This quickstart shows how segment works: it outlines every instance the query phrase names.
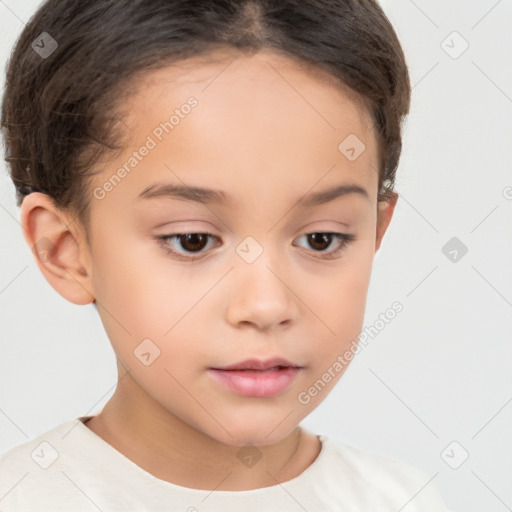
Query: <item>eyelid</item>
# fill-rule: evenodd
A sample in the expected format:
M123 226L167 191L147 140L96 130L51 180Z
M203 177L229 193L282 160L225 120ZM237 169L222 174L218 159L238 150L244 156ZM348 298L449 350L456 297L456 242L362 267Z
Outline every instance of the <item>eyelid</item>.
M177 221L170 221L161 223L152 227L155 229L161 230L168 229L174 229L178 230L182 229L179 225L184 225L183 229L188 233L207 233L207 231L203 231L203 229L211 229L214 227L212 223L206 220L198 218L188 220L187 218ZM205 228L204 224L211 226ZM176 231L176 233L181 233L180 231Z

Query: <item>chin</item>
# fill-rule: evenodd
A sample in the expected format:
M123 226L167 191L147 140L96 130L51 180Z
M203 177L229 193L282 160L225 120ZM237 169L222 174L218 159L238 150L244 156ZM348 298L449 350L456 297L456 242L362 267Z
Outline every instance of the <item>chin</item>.
M282 417L264 421L255 417L251 419L248 418L244 421L241 417L235 422L226 422L228 433L223 429L217 425L215 432L206 433L217 440L229 446L238 447L243 447L249 445L264 446L269 445L273 445L281 441L291 434L294 429L298 426L297 422L290 423L289 421L281 423L283 419Z

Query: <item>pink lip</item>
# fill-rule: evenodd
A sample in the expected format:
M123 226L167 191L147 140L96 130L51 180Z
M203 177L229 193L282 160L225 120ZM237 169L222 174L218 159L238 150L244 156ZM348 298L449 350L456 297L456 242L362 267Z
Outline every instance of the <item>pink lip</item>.
M286 389L301 370L298 368L286 367L288 368L276 368L269 370L226 370L210 369L210 372L217 381L223 384L236 393L248 397L271 397L280 393Z
M209 370L212 376L219 382L238 394L250 397L272 397L284 391L292 382L302 368L301 367L283 359L275 358L265 361L252 359L221 368L210 368Z
M284 359L280 358L273 358L265 360L253 359L245 360L225 367L213 368L219 370L262 370L262 371L281 366L282 367L294 367L299 368L300 366Z

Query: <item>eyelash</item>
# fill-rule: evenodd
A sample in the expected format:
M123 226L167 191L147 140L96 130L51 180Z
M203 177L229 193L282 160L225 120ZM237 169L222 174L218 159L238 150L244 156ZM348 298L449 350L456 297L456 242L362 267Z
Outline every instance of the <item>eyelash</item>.
M187 233L177 233L168 235L164 235L155 237L162 248L169 254L181 261L193 261L201 259L204 257L204 253L194 253L200 256L186 256L172 249L171 248L167 240L172 239L179 239L179 237L187 235L195 235L200 234L215 238L219 238L211 233L203 232L191 232ZM316 231L301 235L306 237L313 234L332 235L334 239L341 243L338 248L331 252L327 253L319 251L313 251L313 253L317 253L323 256L314 256L323 259L332 259L346 249L347 246L356 239L355 235L333 232L322 232ZM326 257L322 255L326 253Z

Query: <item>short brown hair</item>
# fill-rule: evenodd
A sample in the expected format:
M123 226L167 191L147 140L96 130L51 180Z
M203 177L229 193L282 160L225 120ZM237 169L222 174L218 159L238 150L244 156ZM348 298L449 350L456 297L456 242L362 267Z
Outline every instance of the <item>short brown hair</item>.
M145 71L160 68L182 59L207 54L217 49L234 48L247 52L269 49L325 70L355 91L368 108L377 131L380 158L378 200L382 201L394 196L394 182L401 151L401 126L410 104L410 81L404 55L393 27L375 0L90 0L83 2L72 0L47 0L34 15L18 39L8 65L1 116L6 148L6 157L16 189L18 207L27 193L38 191L48 194L56 205L71 212L87 227L92 196L88 178L93 175L91 168L107 151L120 149L115 129L119 124L116 112L126 94L128 80ZM32 46L43 33L49 34L59 45L44 59Z

